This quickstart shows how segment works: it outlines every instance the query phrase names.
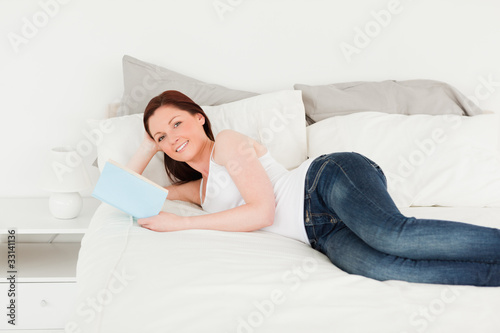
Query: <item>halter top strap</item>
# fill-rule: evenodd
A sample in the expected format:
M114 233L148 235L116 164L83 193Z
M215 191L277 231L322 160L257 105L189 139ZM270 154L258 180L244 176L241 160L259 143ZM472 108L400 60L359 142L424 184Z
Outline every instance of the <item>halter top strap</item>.
M203 176L200 183L200 206L203 202L202 192L203 186ZM210 171L210 165L213 160L213 154L215 146L215 141L214 143L211 152L210 156L209 165L209 173Z

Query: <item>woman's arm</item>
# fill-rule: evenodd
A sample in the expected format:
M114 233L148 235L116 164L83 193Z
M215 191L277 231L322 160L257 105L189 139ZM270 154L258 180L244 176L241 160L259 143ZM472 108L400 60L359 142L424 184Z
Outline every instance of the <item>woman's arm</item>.
M170 231L176 231L192 229L200 229L226 231L243 232L258 230L267 226L272 225L274 218L274 211L275 205L273 200L272 214L270 213L266 216L258 205L246 204L227 210L216 213L194 216L185 217L162 211L157 215L148 218L138 219L138 224L145 228L155 231L163 232Z
M160 149L156 143L151 139L147 133L145 133L144 138L139 147L129 161L126 166L130 169L140 174L142 174L146 167L153 157Z
M142 174L154 155L161 150L157 144L151 139L147 133L145 133L144 138L139 147L127 164L127 167L136 172ZM171 200L182 200L200 205L199 193L200 181L199 180L179 185L172 185L164 187L169 191L167 199Z
M151 139L147 133L145 133L144 138L139 147L127 164L127 167L136 172L142 174L154 155L161 150L157 144ZM195 195L196 189L199 189L199 179L196 186L196 181L180 185L172 185L164 187L169 191L167 199L172 200L179 200L191 202L199 205L199 193L197 198Z
M250 231L257 230L272 224L274 220L275 208L275 200L273 186L256 153L253 140L235 131L226 130L217 134L217 144L214 158L217 163L225 166L243 198L246 204L222 212L188 217L181 217L170 213L164 212L152 217L138 220L139 224L146 228L157 231L172 231L190 229L205 229L227 231Z
M170 185L165 187L169 191L167 199L172 200L179 200L188 202L196 204L196 205L201 206L200 200L200 187L201 179L196 180L192 181L182 184L178 185Z

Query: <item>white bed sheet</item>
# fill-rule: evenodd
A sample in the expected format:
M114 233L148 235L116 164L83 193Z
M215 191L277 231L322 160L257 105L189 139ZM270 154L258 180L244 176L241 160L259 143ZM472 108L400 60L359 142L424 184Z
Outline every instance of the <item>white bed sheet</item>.
M266 232L237 233L197 230L166 233L153 232L138 226L130 217L103 203L97 211L82 242L77 271L79 293L75 313L67 327L67 332L307 332L407 332L500 332L500 288L416 284L398 281L378 281L345 273L332 265L326 256L297 241ZM404 214L418 217L454 220L500 228L500 208L475 208L413 207L401 209ZM189 205L170 203L168 209L184 214L195 214L201 212Z

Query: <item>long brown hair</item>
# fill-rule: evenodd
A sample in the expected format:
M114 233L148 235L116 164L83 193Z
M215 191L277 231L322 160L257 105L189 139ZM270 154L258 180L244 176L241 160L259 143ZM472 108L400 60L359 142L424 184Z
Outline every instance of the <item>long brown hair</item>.
M209 120L202 108L191 99L189 97L178 91L172 90L168 90L153 98L148 104L145 109L143 120L144 126L146 131L152 139L152 136L149 129L149 119L159 107L166 105L173 106L181 110L187 111L192 115L201 114L204 116L205 120L203 127L207 136L211 141L215 141L211 128L211 125ZM173 184L182 184L202 178L201 173L195 170L185 162L181 162L174 160L164 153L164 162L166 173Z

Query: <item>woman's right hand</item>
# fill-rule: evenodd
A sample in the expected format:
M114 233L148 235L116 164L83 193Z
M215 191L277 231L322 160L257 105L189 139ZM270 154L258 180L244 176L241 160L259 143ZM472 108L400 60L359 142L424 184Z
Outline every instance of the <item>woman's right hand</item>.
M161 150L159 146L149 136L146 131L143 140L140 146L134 154L127 163L127 167L136 172L142 174L148 164L156 153Z
M155 153L162 150L161 149L155 141L151 138L147 132L144 132L144 137L141 146L148 151L155 152Z

